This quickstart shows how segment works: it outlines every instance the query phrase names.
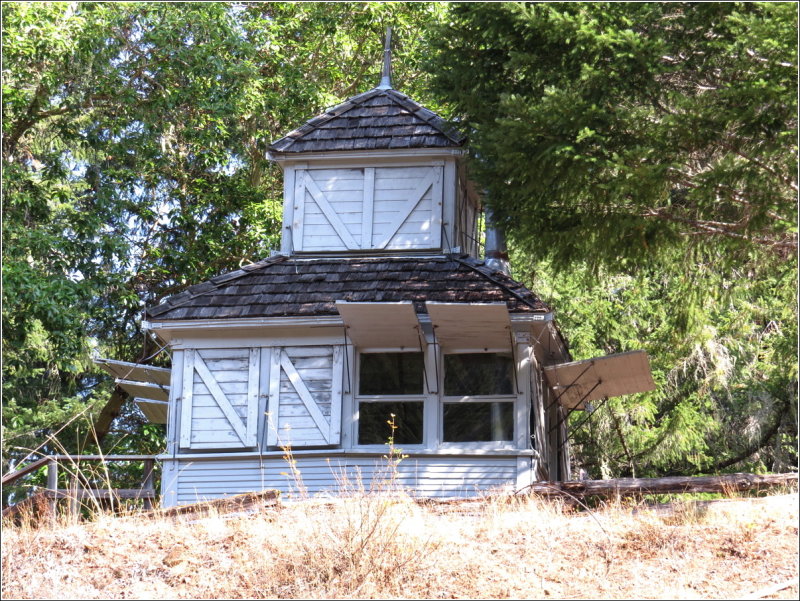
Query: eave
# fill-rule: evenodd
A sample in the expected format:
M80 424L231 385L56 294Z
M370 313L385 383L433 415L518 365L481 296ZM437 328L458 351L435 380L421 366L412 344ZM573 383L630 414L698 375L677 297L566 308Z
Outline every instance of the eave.
M344 323L340 315L323 315L319 316L293 316L271 317L203 319L180 320L142 321L142 330L152 332L165 343L170 343L177 335L201 334L213 331L235 331L239 333L246 331L295 328L344 328ZM554 321L552 312L546 313L510 313L510 320L513 325L525 328L535 324L540 327L546 327ZM417 317L422 325L430 324L430 317L426 314L418 314Z
M299 163L319 161L331 162L338 161L358 161L369 160L371 165L380 160L417 159L442 158L463 156L467 152L462 148L456 147L442 148L383 149L378 150L329 151L321 152L286 152L270 151L266 154L268 159L286 166L290 166Z

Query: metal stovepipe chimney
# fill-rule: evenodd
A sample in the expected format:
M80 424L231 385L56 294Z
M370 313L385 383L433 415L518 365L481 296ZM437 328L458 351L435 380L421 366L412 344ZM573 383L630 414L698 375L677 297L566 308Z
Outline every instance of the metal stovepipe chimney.
M485 262L487 267L497 271L501 271L507 275L510 275L509 257L504 230L497 222L491 207L486 207L485 212Z

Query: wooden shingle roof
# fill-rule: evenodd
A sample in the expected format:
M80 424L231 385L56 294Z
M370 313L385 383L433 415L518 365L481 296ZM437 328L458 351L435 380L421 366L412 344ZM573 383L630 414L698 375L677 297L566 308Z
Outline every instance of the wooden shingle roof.
M375 88L367 92L357 95L315 117L270 146L271 151L285 153L379 149L459 147L465 142L464 136L454 130L436 114L395 90Z
M535 294L503 273L489 269L483 263L467 256L450 256L415 258L325 258L303 259L281 256L271 258L214 278L167 299L146 312L147 318L155 321L257 317L338 315L335 301L364 302L384 302L413 301L417 313L426 313L425 301L474 303L505 302L511 313L544 313L550 310Z

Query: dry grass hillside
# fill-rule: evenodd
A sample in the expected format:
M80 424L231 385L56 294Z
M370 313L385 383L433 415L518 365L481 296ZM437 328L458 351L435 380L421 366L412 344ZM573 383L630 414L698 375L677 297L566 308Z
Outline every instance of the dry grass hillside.
M792 598L798 597L798 494L785 494L758 499L728 499L710 504L683 502L655 510L640 503L612 503L589 512L572 510L557 503L530 498L503 500L497 498L459 504L422 505L404 497L355 496L325 503L309 500L232 515L212 514L163 517L98 515L93 522L40 525L5 525L2 540L3 598L338 598L342 597L413 598Z

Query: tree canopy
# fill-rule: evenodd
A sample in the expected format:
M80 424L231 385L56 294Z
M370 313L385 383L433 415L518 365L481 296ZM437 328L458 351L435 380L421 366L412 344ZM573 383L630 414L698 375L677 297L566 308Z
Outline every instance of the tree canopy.
M651 353L658 392L609 402L573 435L580 463L596 474L696 472L745 465L761 469L796 462L796 170L797 15L791 3L221 3L50 3L3 3L3 468L57 432L65 450L80 450L79 416L93 417L109 397L113 383L92 366L91 353L168 365L169 355L141 333L142 309L195 283L268 255L280 238L282 190L280 171L266 160L267 145L331 104L378 84L384 26L394 26L394 86L450 118L470 135L471 172L512 235L515 274L552 303L576 358L643 347ZM160 431L127 405L104 450L157 452L164 441Z
M658 391L608 402L591 420L573 417L574 437L582 464L601 474L687 472L721 469L749 460L755 467L794 465L797 434L796 258L797 244L797 8L786 3L467 3L455 5L433 41L434 88L469 134L473 173L514 241L516 267L522 278L552 302L577 358L640 348L650 351Z
M441 50L435 85L470 132L476 173L494 205L512 224L518 240L533 254L619 263L658 253L664 246L706 244L732 252L761 249L786 257L797 251L795 204L796 192L797 35L795 6L784 3L506 3L500 4L457 4L437 40Z
M391 22L400 41L395 50L396 84L413 93L428 77L415 67L420 57L418 29L442 10L437 5L409 3L54 3L8 3L3 5L3 464L13 455L19 456L89 405L93 414L109 395L109 378L100 377L89 361L92 351L131 361L150 359L158 347L140 333L141 310L186 287L268 255L279 243L282 203L281 171L266 161L267 145L332 103L378 84L383 32ZM130 432L141 432L142 420L133 415L129 428L118 428L110 446ZM73 448L82 437L62 436L62 442ZM164 352L154 360L169 362ZM138 445L143 436L127 439Z

